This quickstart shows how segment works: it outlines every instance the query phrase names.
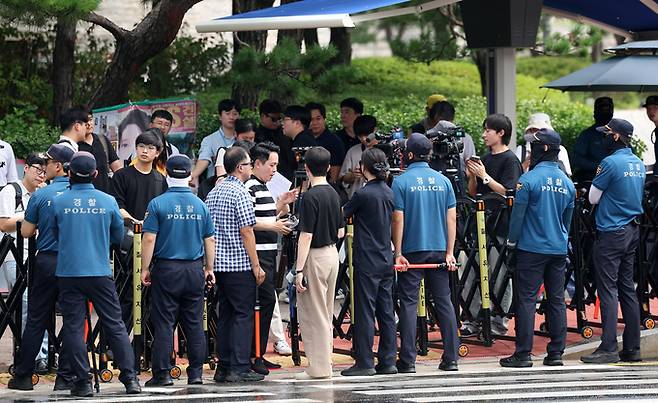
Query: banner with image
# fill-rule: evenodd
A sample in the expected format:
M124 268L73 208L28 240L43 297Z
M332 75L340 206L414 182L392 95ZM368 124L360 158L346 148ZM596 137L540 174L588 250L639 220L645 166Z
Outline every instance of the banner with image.
M198 103L193 99L181 99L147 100L98 109L93 111L95 126L95 133L105 135L114 147L120 159L128 161L135 152L135 141L139 134L149 127L150 117L153 111L161 109L169 111L173 117L172 127L168 135L168 141L177 147L181 153L192 157L192 147L195 138L198 109Z

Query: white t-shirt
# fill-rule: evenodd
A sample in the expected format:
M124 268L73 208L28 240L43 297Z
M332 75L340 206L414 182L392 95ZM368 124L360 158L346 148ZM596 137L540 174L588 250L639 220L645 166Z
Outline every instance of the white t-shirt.
M16 165L14 152L10 144L4 141L0 140L0 187L4 186L8 183L13 182L19 182L18 175Z
M215 167L223 167L224 165L224 157L226 152L226 148L223 148L223 147L219 149L216 158Z
M25 209L27 206L31 195L20 180L18 183L22 191L22 205L16 206L16 191L13 185L6 185L0 192L0 218L10 218L17 215L23 218ZM27 258L28 248L27 239L24 243L24 258ZM5 259L5 261L15 261L13 254L9 253ZM16 238L16 232L14 231L9 234Z
M568 153L564 146L560 145L560 150L558 156L558 160L562 162L565 168L566 174L571 177L572 173ZM515 154L521 163L522 162L530 157L531 147L526 144L526 154L525 158L522 158L522 146L520 145L516 147Z

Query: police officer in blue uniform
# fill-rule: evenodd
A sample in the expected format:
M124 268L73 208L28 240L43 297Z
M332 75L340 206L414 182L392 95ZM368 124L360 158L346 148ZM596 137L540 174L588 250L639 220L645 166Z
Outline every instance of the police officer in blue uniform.
M119 244L123 238L123 220L116 201L110 196L94 188L92 181L97 174L96 162L92 154L84 151L73 154L69 167L70 190L54 198L52 204L55 215L54 235L58 241L59 250L57 260L56 275L60 290L60 307L63 317L62 335L65 350L69 357L71 368L76 380L71 390L71 396L92 397L93 392L89 376L89 362L83 333L87 308L86 300L91 300L100 319L107 339L114 354L114 361L121 370L120 380L124 385L128 394L140 393L141 389L135 373L134 356L121 315L119 302L109 260L109 243Z
M515 304L516 348L514 354L499 361L502 367L531 367L533 364L530 357L533 343L536 300L541 284L545 285L548 305L546 321L550 338L547 348L547 355L543 361L544 365L555 366L563 365L561 357L565 348L567 327L564 291L568 238L569 230L574 207L575 188L569 177L559 168L558 161L561 140L559 134L550 129L540 129L534 136L531 146L531 170L520 177L510 223L508 242L512 254L516 254L515 289Z
M410 263L446 263L451 271L456 270L456 261L453 255L456 233L456 201L452 185L446 177L429 167L428 161L432 148L432 142L422 134L414 133L407 139L404 154L405 160L408 164L407 170L393 181L394 207L392 226L392 236L395 249L395 263L404 266ZM420 281L424 276L426 286L431 290L441 330L444 350L439 370L457 371L457 355L458 343L456 317L451 298L448 270L429 269L425 270L413 269L398 273L398 293L400 301L399 324L401 344L397 368L400 373L415 373L417 316Z
M8 389L33 390L31 377L34 365L34 360L41 346L44 332L55 327L51 320L58 294L58 289L55 274L58 244L54 232L54 212L51 206L53 198L67 190L68 182L65 169L74 153L72 149L61 144L53 144L46 153L46 178L52 181L50 185L35 192L28 204L21 229L22 236L26 238L35 235L38 228L39 234L37 241L37 253L28 302L28 314L21 344L20 354L16 364L14 377L8 383ZM66 357L60 350L58 373L53 390L63 390L70 389L72 379L68 371L70 369L66 362Z
M580 357L582 362L589 363L612 363L620 361L632 362L641 360L640 351L640 317L639 306L633 279L635 252L639 243L639 233L638 218L643 212L642 202L645 177L645 168L643 162L633 154L630 145L634 127L627 121L622 119L613 119L607 124L596 129L604 134L604 143L610 155L601 161L589 192L589 202L598 205L595 212L597 231L597 237L594 245L593 260L595 268L597 293L600 301L603 331L600 344L594 353ZM621 306L624 322L623 349L618 353L617 342L618 302Z
M363 174L367 181L364 187L357 190L343 209L345 217L354 216L354 296L355 314L354 344L356 359L354 366L340 372L344 376L356 376L398 373L395 366L396 346L396 327L394 313L392 290L394 280L393 261L393 254L391 250L391 224L393 208L393 192L386 184L389 168L385 153L376 147L363 152L361 166ZM372 350L376 317L380 336L377 352L378 364L374 366Z
M202 366L207 353L203 324L204 285L213 286L215 279L213 271L214 253L214 226L207 206L192 193L188 185L192 170L192 161L186 155L176 155L169 158L166 165L168 189L164 194L155 198L149 203L143 229L142 248L142 283L151 287L151 319L154 329L154 340L152 350L152 379L146 382L146 386L169 386L174 384L170 374L171 364L170 359L173 348L173 332L176 320L180 319L186 336L189 365L187 369L188 384L202 384ZM153 256L155 259L151 272L150 268ZM205 253L205 269L203 258Z

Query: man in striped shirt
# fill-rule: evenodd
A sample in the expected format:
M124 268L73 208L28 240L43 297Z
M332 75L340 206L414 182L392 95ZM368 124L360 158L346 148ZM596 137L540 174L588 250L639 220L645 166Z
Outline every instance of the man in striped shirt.
M256 240L256 249L261 267L266 273L265 281L259 286L258 293L261 311L260 320L260 340L254 340L254 345L259 341L261 353L266 350L270 325L275 304L275 295L274 276L276 269L277 244L278 234L285 235L292 231L286 224L287 219L279 219L280 215L288 213L288 205L296 200L296 191L285 192L276 202L265 184L273 178L277 171L279 147L270 142L263 142L251 148L250 154L253 165L252 175L245 185L251 196L254 206L256 221L254 228ZM264 359L254 362L252 369L256 372L267 376L270 368L280 368L280 366ZM255 346L252 350L252 356L255 350Z

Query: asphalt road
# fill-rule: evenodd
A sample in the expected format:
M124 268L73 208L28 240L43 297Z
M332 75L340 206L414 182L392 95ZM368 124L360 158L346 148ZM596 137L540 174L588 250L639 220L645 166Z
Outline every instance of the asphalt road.
M0 401L101 401L124 402L153 401L164 402L186 400L204 402L247 402L270 403L279 402L294 403L327 402L424 402L547 401L619 401L623 400L654 401L658 395L658 363L654 362L631 366L609 365L581 365L576 362L568 362L565 367L545 367L537 360L534 367L529 369L501 369L494 362L461 364L459 372L445 373L435 369L436 363L422 363L417 366L418 374L365 377L340 377L336 371L334 379L318 381L294 380L294 373L299 370L277 371L263 382L248 384L216 384L211 380L212 372L206 372L206 384L189 388L183 379L177 381L172 388L144 388L144 394L133 396L125 395L122 385L115 381L108 384L101 384L101 393L93 398L79 400L70 398L66 392L51 393L52 383L39 383L33 392L18 392L5 389L0 390Z

